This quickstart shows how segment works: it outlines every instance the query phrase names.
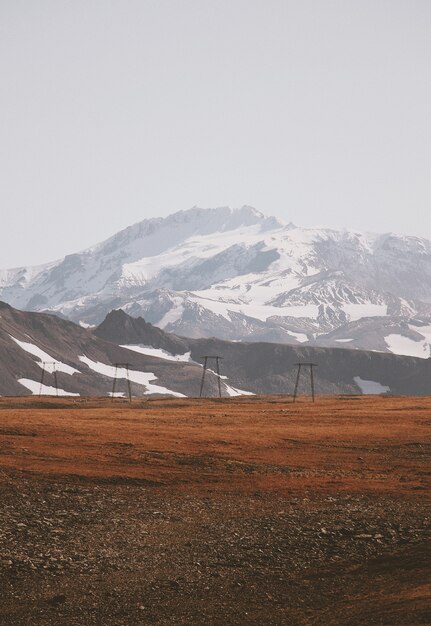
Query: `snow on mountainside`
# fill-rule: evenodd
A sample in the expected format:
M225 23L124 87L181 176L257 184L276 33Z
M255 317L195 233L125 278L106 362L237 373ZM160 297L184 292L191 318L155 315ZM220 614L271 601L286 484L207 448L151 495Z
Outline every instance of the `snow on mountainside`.
M117 377L116 395L124 396L128 391L126 379L130 381L132 395L139 397L156 394L177 397L198 394L202 373L202 366L188 358L175 362L166 360L161 351L143 353L116 345L96 336L90 331L53 315L19 311L0 301L0 395L38 395L105 396L113 393L113 381ZM217 393L218 388L216 376L210 373L208 384L209 393ZM148 334L154 344L158 337L155 329ZM225 395L229 394L230 385L223 381L222 388ZM114 363L129 363L129 372L123 367L116 367ZM124 331L130 336L132 324L124 324ZM166 339L176 346L175 337Z
M427 395L430 388L429 361L420 358L336 348L324 348L304 345L292 346L272 343L230 342L213 338L199 339L179 337L152 326L142 318L132 318L120 309L108 314L105 319L91 334L110 343L120 344L130 350L164 359L171 367L173 363L180 367L185 363L202 362L202 354L217 354L221 356L222 379L226 386L224 394L233 395L239 393L288 393L293 391L296 379L298 361L312 362L318 365L315 378L317 392L324 394L345 393ZM307 375L300 378L300 391L309 393L309 379Z
M80 253L66 256L63 260L34 268L21 268L0 272L0 298L19 308L54 312L75 321L97 325L113 308L122 308L134 317L140 315L161 328L185 336L257 341L262 340L296 344L305 342L336 346L348 341L354 347L429 356L429 333L419 334L410 328L419 318L421 325L431 324L431 243L423 239L390 234L380 235L321 229L308 229L287 225L246 205L242 208L192 209L176 213L166 218L148 219L123 230L106 241ZM388 319L398 326L394 333L386 328ZM365 319L375 320L368 324L357 325Z
M223 397L247 394L292 393L295 384L298 360L318 363L315 381L317 394L387 393L407 395L430 395L429 361L422 359L356 350L315 347L302 345L292 346L269 343L230 342L213 338L203 339L186 338L167 333L139 318L132 318L121 310L112 311L98 327L90 330L50 314L19 311L0 301L0 395L41 395L106 396L128 394L127 378L132 396L139 398L154 394L178 397L200 395L203 353L221 355L221 392ZM218 381L210 365L205 381L204 394L218 396ZM309 392L308 377L301 377L300 392Z

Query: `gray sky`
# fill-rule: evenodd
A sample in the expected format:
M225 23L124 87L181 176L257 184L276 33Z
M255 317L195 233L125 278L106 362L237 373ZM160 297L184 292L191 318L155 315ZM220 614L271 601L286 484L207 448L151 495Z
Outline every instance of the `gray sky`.
M86 247L141 219L194 206L249 205L304 226L324 225L365 230L401 232L431 237L431 0L0 0L0 207L2 218L0 241L0 267L40 263Z

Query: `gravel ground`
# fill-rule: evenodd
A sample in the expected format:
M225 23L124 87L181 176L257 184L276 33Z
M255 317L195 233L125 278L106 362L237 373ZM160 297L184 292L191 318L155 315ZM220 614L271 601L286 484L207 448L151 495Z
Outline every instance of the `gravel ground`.
M1 625L116 624L424 624L431 622L429 561L430 555L429 507L420 501L371 496L283 497L259 492L248 495L189 495L141 485L27 477L11 472L1 485L0 534ZM405 603L404 618L399 609L399 602Z

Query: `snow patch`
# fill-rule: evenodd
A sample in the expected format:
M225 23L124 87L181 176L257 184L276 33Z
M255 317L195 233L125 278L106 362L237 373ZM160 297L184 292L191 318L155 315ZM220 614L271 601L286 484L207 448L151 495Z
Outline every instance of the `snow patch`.
M129 344L120 346L120 347L140 353L149 356L160 358L166 360L174 361L179 362L188 362L192 361L190 351L183 354L174 355L163 349L159 348L155 348L139 344Z
M93 361L85 356L79 356L79 360L86 364L91 369L97 373L112 378L118 378L127 379L127 374L130 381L148 388L145 394L161 394L170 395L176 397L186 397L185 395L171 390L162 386L153 384L149 381L154 381L158 379L152 372L144 372L123 368L105 364L100 362Z
M33 395L38 395L41 393L42 395L59 396L78 396L81 394L77 393L69 392L63 389L52 387L53 386L42 385L38 382L30 379L23 378L18 380L18 382L32 392Z
M80 319L79 324L83 329L94 328L94 325L87 323L81 320Z
M298 342L302 343L308 341L308 338L306 334L292 331L287 331L287 333L295 338Z
M390 334L390 335L383 337L389 349L392 353L397 354L421 358L430 358L430 344L425 340L414 341L414 340L399 334Z
M230 397L240 396L245 395L255 395L254 393L247 391L238 389L228 385L224 382L225 388L225 390Z
M374 381L362 379L361 377L355 375L354 381L360 388L362 393L366 395L376 395L388 392L390 391L390 387L381 384L381 383Z
M56 360L37 346L31 343L21 341L10 335L9 335L23 350L40 359L37 364L46 371L52 373L54 370L71 375L75 373L80 373L78 370L60 361Z

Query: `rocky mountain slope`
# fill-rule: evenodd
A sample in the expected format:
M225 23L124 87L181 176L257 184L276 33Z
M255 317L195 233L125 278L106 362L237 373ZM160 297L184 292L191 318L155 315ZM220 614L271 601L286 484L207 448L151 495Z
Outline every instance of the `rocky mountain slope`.
M316 377L316 392L323 394L333 393L364 394L387 393L413 395L429 395L431 383L431 360L337 348L322 348L255 342L231 342L215 339L197 339L180 337L165 332L138 318L132 318L121 310L111 312L99 327L91 330L49 314L18 311L0 302L0 395L56 395L58 386L58 395L111 395L116 363L128 363L132 394L136 397L151 395L199 396L203 355L221 355L222 395L293 393L297 362L311 361L317 364ZM217 380L210 362L203 395L217 395ZM127 394L126 371L123 364L117 368L117 393L123 396ZM309 380L305 375L300 382L300 393L309 393Z
M182 353L188 353L193 361L202 362L202 355L221 355L222 374L228 382L236 388L258 394L293 393L298 362L312 362L316 364L315 379L317 393L326 394L330 393L369 394L389 393L405 395L429 395L431 388L431 360L341 348L326 348L307 346L293 346L263 342L231 342L212 338L204 339L182 338L166 333L160 334L160 330L153 327L141 318L133 319L121 310L111 312L93 333L97 336L144 354L154 354L169 360L180 360ZM300 378L299 392L310 394L310 384L307 370Z
M127 395L126 371L124 366L115 369L115 363L129 363L129 376L132 394L136 396L153 395L198 395L202 369L200 365L192 362L188 357L179 363L125 349L97 337L87 330L75 324L52 315L19 311L0 302L0 395L26 395L31 394L56 395L58 386L58 395L108 395L112 393L114 376L118 376L116 391L119 395ZM217 386L215 376L210 373L208 379L208 390L215 393Z
M219 337L223 339L336 346L349 340L351 347L428 356L431 337L431 244L428 240L391 234L378 235L326 229L305 229L265 216L249 206L235 210L223 207L207 210L196 208L176 213L166 218L149 219L125 229L104 242L84 251L40 267L25 267L0 272L0 298L19 308L37 311L50 311L83 324L99 324L110 310L119 307L134 316L141 316L164 330L188 337Z
M431 319L419 317L413 318L406 316L388 316L382 317L373 317L363 318L348 323L335 329L329 333L317 336L312 344L322 346L343 346L350 349L372 350L382 352L389 352L395 354L400 354L422 358L429 358L431 354Z

